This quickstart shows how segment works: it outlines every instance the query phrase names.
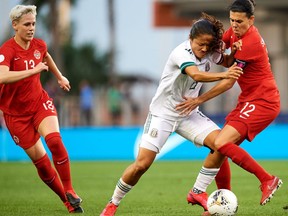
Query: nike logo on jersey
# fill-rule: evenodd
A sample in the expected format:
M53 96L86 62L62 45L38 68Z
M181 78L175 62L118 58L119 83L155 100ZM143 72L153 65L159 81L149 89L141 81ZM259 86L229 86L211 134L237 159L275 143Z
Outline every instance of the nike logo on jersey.
M20 59L21 58L18 57L14 58L14 61L16 61Z

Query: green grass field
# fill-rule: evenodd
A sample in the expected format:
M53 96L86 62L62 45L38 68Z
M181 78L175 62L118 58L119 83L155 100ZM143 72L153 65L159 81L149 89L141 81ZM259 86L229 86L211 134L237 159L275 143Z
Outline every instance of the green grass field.
M142 178L134 188L123 200L117 212L118 216L163 216L194 216L201 215L202 211L202 207L188 205L186 201L186 194L193 185L202 163L201 161L163 161L161 162L155 162L150 169ZM45 185L40 180L32 163L28 162L23 163L19 162L11 162L7 163L0 163L0 216L57 216L68 215L68 213L58 197ZM89 216L98 216L112 195L115 185L123 171L130 162L72 162L71 166L73 179L74 187L83 200L84 215ZM284 205L288 204L288 185L286 181L288 177L287 167L288 161L259 161L267 170L281 178L284 183L271 202L264 206L259 205L260 198L259 181L253 176L231 163L232 175L232 189L238 198L239 206L238 215L257 216L269 216L288 215L282 208ZM216 189L214 182L207 190L211 192Z

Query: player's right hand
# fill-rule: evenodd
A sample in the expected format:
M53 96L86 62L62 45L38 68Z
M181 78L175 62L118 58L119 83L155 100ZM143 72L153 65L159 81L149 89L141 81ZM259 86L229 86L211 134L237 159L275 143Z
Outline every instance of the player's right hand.
M34 66L34 69L33 69L35 73L35 74L40 73L43 71L48 71L48 67L46 62L41 62L37 64L35 68Z
M243 73L243 69L241 67L237 66L237 65L236 61L227 71L226 74L227 72L226 77L228 79L238 79Z

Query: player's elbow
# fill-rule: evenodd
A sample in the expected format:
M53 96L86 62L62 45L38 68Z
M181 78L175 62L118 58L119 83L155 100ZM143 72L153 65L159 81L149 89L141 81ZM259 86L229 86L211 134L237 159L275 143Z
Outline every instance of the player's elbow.
M226 90L227 90L231 89L236 81L235 79L226 79L222 81L224 81L223 85L224 84Z
M199 74L192 74L191 76L194 81L199 82L203 82L203 77Z

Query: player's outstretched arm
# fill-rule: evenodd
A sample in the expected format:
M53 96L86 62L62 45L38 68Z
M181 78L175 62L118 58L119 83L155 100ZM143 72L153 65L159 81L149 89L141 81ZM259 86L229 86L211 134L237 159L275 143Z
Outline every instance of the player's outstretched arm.
M49 68L49 71L51 71L57 79L59 85L62 89L66 91L70 91L71 87L68 79L64 76L62 74L58 68L52 57L48 52L45 58L45 62L46 61Z

